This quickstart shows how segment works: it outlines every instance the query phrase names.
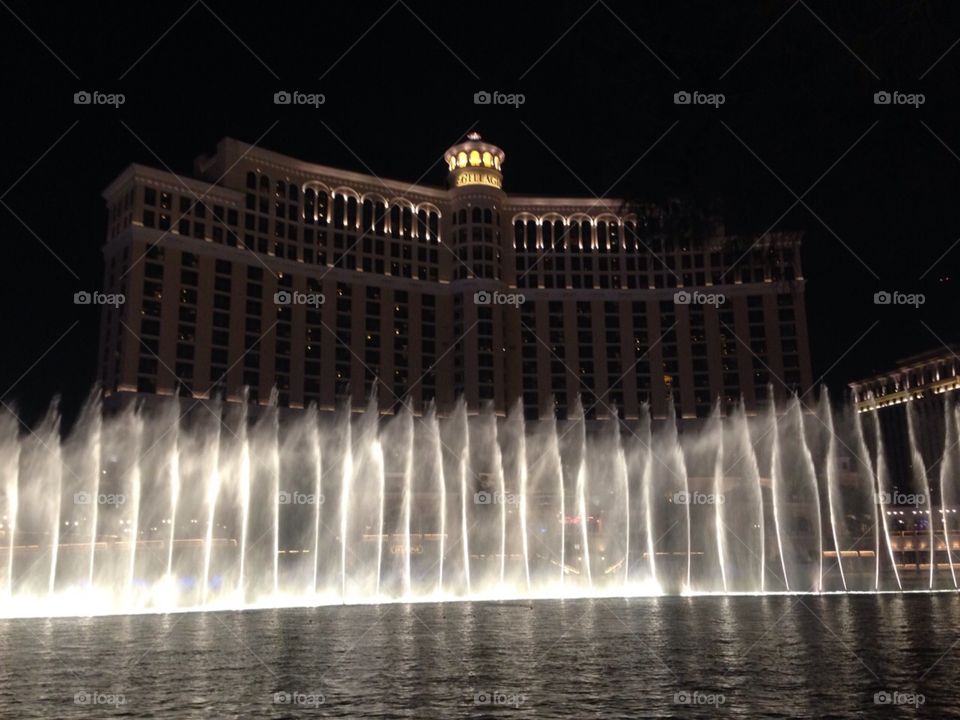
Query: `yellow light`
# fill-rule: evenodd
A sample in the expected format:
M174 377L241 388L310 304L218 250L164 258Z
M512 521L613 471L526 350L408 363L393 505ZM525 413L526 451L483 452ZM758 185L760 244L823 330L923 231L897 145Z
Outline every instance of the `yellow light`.
M485 167L492 167L492 156L488 151L484 151L482 155L482 162Z
M469 164L472 166L479 166L481 163L481 157L479 151L475 150L471 150L469 156Z
M462 151L457 154L457 166L462 168L466 166L467 162L467 156L466 152Z

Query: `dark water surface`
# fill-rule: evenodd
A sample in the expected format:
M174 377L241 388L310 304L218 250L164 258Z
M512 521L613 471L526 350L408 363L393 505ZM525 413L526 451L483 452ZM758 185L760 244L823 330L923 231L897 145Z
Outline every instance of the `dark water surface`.
M717 597L367 606L70 619L0 621L0 716L7 718L272 718L295 717L402 718L502 717L506 718L817 717L960 717L960 595L923 595L763 597Z

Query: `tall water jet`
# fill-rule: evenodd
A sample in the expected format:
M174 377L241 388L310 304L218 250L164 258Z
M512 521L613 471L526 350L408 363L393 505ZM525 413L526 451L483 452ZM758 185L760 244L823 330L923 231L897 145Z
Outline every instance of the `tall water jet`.
M437 417L436 406L431 402L427 423L430 438L433 444L435 469L438 487L439 539L439 550L438 571L437 592L443 593L444 565L446 545L447 495L443 456L443 446L440 434L439 421Z
M654 530L653 501L653 458L654 452L652 444L652 419L650 415L649 405L644 406L646 419L645 426L646 430L645 437L645 453L642 477L643 503L645 511L646 541L648 560L651 581L655 587L660 585L657 574Z
M169 506L169 528L166 567L166 575L168 579L173 579L173 556L176 533L176 525L181 483L180 472L179 428L177 423L174 428L175 434L168 462Z
M463 568L465 579L466 591L468 595L472 593L471 582L470 555L469 548L469 530L467 518L468 480L470 456L469 427L465 402L461 399L457 406L457 419L463 442L459 466L460 491L461 499L461 541L463 557Z
M630 580L630 556L631 534L631 506L628 465L619 426L621 421L618 415L615 419L617 462L620 473L624 505L624 557L623 561L624 567L624 587L628 587Z
M519 444L517 461L518 465L520 498L519 503L522 549L526 587L528 593L531 587L530 578L528 535L528 467L526 430L522 402L518 401L514 408L514 414L518 422L517 439Z
M952 400L948 395L944 401L945 448L940 469L940 520L943 530L944 540L951 577L954 588L958 588L948 529L947 512L948 506L956 503L954 488L951 483L960 468L957 461L958 449L958 429ZM931 503L931 524L933 523L932 508Z
M143 431L143 419L139 412L135 412L131 426L133 435L132 442L132 447L135 460L129 469L130 477L128 487L131 499L132 511L127 527L130 546L128 562L126 588L127 597L132 599L132 595L134 586L139 529L141 486L140 450Z
M735 422L738 429L741 458L745 468L746 486L755 489L757 508L759 547L759 578L760 592L765 593L766 561L766 541L762 482L757 457L756 448L751 438L743 397L741 396L737 410Z
M728 592L727 573L727 563L724 546L724 523L722 511L725 503L723 483L724 473L724 455L723 432L720 410L720 404L719 399L715 406L711 422L717 441L717 445L713 473L714 515L716 538L716 548L721 577L723 592Z
M866 468L868 475L867 479L870 490L870 495L872 499L871 506L874 512L874 521L873 525L874 537L875 572L874 577L874 590L879 590L881 553L880 544L880 529L881 523L886 527L886 519L882 509L878 512L879 489L876 483L876 476L866 443L859 411L854 407L853 416L854 432L860 466Z
M90 464L92 485L91 519L89 541L87 583L89 587L93 586L98 529L100 485L102 470L102 416L98 403L90 403L83 415L81 422L90 424L89 437L88 459Z
M787 571L785 554L784 550L782 525L780 515L780 489L781 481L779 425L773 395L771 387L770 396L769 419L772 436L771 468L770 472L772 504L777 544L780 557L785 587L788 592L790 591L789 575Z
M14 572L14 550L16 543L17 526L19 507L19 495L18 484L20 461L20 445L17 438L17 421L11 413L3 412L0 416L0 452L5 461L0 465L0 472L4 478L3 485L5 499L4 508L6 512L5 524L8 549L6 564L6 572L5 591L8 599L13 598Z
M207 522L205 531L203 569L203 582L201 594L202 604L206 606L209 592L210 573L216 506L220 491L220 481L219 462L222 425L219 414L219 403L217 403L216 409L213 413L216 420L209 465L205 477L205 497L207 508Z
M377 558L375 588L375 595L379 598L382 574L385 502L385 466L383 449L379 439L372 439L371 453L375 476L378 483L378 493L379 505L377 531Z
M843 588L847 591L847 585L843 567L842 554L837 529L836 508L841 502L838 477L839 471L837 455L837 438L834 428L834 422L827 390L823 387L821 401L822 405L821 409L828 434L828 444L826 454L826 462L827 494L831 531ZM821 568L822 566L822 552L821 554Z
M588 587L592 590L593 586L588 528L589 518L587 503L588 493L587 484L588 480L586 460L587 456L586 429L586 421L580 397L575 402L573 418L578 431L579 451L579 457L576 481L576 491L581 539L582 568L587 580Z
M889 473L885 457L883 436L877 411L873 413L877 460L876 468L877 472L877 490L876 503L879 507L878 511L883 519L883 528L889 556L894 573L898 588L902 590L902 585L892 545L887 515L882 506L884 497L889 497L889 493L884 489L891 486L888 477Z
M914 482L922 487L928 510L919 512L927 514L927 522L929 542L929 590L934 588L934 574L936 563L935 557L936 547L934 531L934 519L932 509L930 486L923 457L919 449L915 426L916 422L914 404L907 403L906 411L907 419L908 436L911 458L911 466L914 478Z
M566 503L562 461L555 417L551 415L548 421L547 435L548 439L548 455L551 460L556 480L559 509L559 525L560 529L559 536L559 578L560 588L564 587L566 572Z
M412 549L411 534L413 491L413 484L415 441L414 422L412 413L409 408L405 408L402 413L406 443L403 478L403 530L404 534L403 551L403 596L408 596L412 593L411 562Z
M247 406L247 395L245 391L239 423L240 432L239 436L240 460L238 487L240 506L240 531L239 552L240 558L237 591L241 599L246 598L246 561L249 527L250 523L251 477L252 472L251 465L250 440L248 435Z
M794 491L798 492L802 490L801 486L806 485L806 491L813 500L812 505L815 511L815 524L817 543L816 584L817 592L822 592L823 586L823 523L819 488L813 459L807 441L802 410L798 397L795 393L788 403L787 412L788 427L796 430L796 436L799 440L798 457L789 465L800 472L795 472L795 477L799 475L799 483L796 479L793 484ZM796 528L796 517L792 526Z
M499 554L500 560L499 583L502 587L505 581L506 559L507 498L505 484L505 475L503 463L503 455L499 439L498 419L496 414L491 413L492 430L493 466L497 484L497 492L499 496L500 518L500 537Z
M277 389L275 387L271 393L268 412L271 416L271 468L273 515L273 591L276 595L279 591L280 517L280 484L279 421L277 405L278 397Z
M321 509L323 505L323 484L321 440L316 405L311 405L309 409L310 425L310 443L313 453L315 502L314 503L314 536L312 561L313 573L311 587L313 593L317 593L318 585L320 542L322 524L321 519Z
M341 560L340 564L341 574L341 600L346 601L348 540L350 499L353 479L353 452L351 406L348 398L344 412L344 431L345 435L341 473L340 506L340 523Z

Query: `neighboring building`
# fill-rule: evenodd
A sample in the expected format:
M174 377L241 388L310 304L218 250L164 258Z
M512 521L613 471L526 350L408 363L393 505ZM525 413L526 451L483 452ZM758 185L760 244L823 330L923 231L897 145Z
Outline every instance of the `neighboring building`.
M449 188L414 185L305 162L230 139L221 140L214 156L197 158L194 180L132 164L104 191L109 217L105 256L105 290L127 296L119 311L104 310L98 371L106 393L209 396L216 391L237 402L248 385L252 401L264 403L275 385L281 406L332 409L349 394L355 407L364 404L376 377L382 412L391 412L402 401L421 411L431 399L445 413L462 394L473 411L488 400L501 413L522 397L528 418L555 411L562 418L578 393L590 417L637 417L647 401L656 417L664 417L671 392L682 417L705 416L718 396L729 406L742 395L749 411L765 400L769 382L780 397L811 385L799 233L770 233L760 238L725 238L721 223L712 220L705 236L674 233L671 210L635 210L623 201L510 195L503 190L504 151L473 136L448 150Z
M873 377L848 383L863 425L869 435L871 428L865 418L877 412L892 480L896 488L918 491L916 470L913 466L908 416L913 418L915 443L924 462L924 467L930 480L932 493L938 497L939 466L944 452L945 434L945 403L956 398L956 391L960 389L960 346L952 346L930 351L897 361L895 369Z

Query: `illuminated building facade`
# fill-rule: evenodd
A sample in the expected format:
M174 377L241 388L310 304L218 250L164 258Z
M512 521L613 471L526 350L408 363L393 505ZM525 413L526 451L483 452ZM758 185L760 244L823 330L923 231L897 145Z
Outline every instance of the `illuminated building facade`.
M760 238L726 237L721 222L710 220L703 235L686 239L671 231L672 210L634 207L624 201L511 195L504 190L504 151L473 134L447 151L448 187L414 185L313 164L230 139L221 140L214 155L196 159L193 178L132 164L104 192L108 210L104 289L126 295L124 306L104 309L99 358L100 379L108 395L176 395L205 398L217 392L236 402L248 386L252 402L265 403L276 386L281 407L332 409L349 397L355 407L363 406L376 380L381 411L390 412L407 401L419 412L432 400L445 413L462 394L472 411L489 402L502 413L520 399L529 418L554 412L562 418L579 393L589 417L638 417L645 402L662 418L671 395L682 417L703 417L718 397L726 407L743 397L749 411L765 400L768 382L781 397L811 384L799 234L772 232Z

